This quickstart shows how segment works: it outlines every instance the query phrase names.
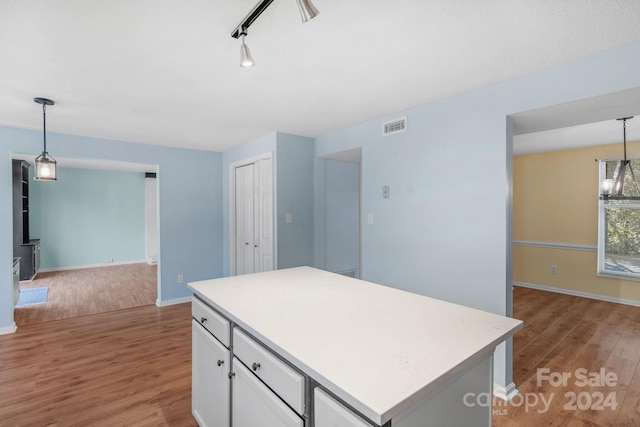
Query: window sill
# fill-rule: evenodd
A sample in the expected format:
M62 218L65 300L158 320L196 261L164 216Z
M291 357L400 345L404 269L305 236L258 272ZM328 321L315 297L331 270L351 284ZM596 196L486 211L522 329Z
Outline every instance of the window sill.
M605 272L598 271L597 276L600 277L613 279L633 281L639 281L640 283L640 274L623 273Z

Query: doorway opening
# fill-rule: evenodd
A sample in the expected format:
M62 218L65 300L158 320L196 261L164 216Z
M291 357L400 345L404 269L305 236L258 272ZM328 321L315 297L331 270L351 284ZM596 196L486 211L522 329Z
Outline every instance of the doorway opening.
M14 310L14 320L17 326L39 323L155 304L159 294L159 285L156 242L158 234L157 183L155 177L157 166L121 162L67 159L58 158L59 174L57 183L35 183L29 178L29 221L30 239L38 241L41 261L33 274L19 282L18 288L23 297L31 293L33 288L46 288L46 302L32 305L18 305ZM32 163L32 155L14 154L13 159Z
M361 206L361 148L325 155L324 163L324 227L325 231L324 244L324 261L326 270L357 278L362 278L361 265Z

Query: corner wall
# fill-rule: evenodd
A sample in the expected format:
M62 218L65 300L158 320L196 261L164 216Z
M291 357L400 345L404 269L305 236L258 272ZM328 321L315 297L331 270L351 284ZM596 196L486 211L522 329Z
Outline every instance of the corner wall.
M622 143L600 146L515 156L513 181L514 189L514 281L527 285L549 287L564 291L597 295L607 300L620 301L640 305L640 282L602 277L597 276L598 206L598 163L594 159L615 159L621 157L623 150ZM629 157L640 157L640 142L627 143ZM556 274L551 273L551 265L557 268Z
M212 152L170 148L125 142L52 133L47 133L50 154L59 158L96 159L131 162L158 165L159 211L159 277L158 304L190 297L191 293L186 286L187 282L222 276L222 249L219 244L222 239L222 213L221 209L222 189L219 178L221 174L221 154ZM13 327L12 285L12 200L11 153L33 154L34 158L41 152L42 132L0 126L0 331L6 331ZM177 284L177 277L184 274L184 283Z
M322 156L362 146L362 277L367 280L509 316L512 308L511 237L511 165L510 114L633 88L640 86L640 45L637 44L428 104L319 137L316 141L316 157ZM495 351L495 385L506 390L512 388L512 356L509 342ZM408 118L408 132L386 137L380 134L381 123L406 114ZM383 200L381 192L383 184L391 187L391 197ZM315 189L321 188L322 172L318 169ZM367 214L374 214L374 224L367 224Z
M223 153L222 177L223 195L223 269L225 277L230 274L230 219L229 168L231 164L267 153L272 153L274 173L274 226L275 264L276 268L285 268L313 264L313 242L314 238L313 227L314 216L313 193L313 156L314 148L313 139L279 132L267 135ZM287 212L292 215L292 223L286 223Z

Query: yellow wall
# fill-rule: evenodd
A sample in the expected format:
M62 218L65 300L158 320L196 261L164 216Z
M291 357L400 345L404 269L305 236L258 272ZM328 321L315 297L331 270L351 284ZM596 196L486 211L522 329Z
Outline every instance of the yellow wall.
M513 239L517 241L597 246L598 197L599 188L597 159L619 159L623 153L622 143L586 148L513 156ZM597 277L597 252L582 251L552 248L530 247L513 245L513 277L514 281L600 295L607 297L640 301L640 282ZM640 158L640 142L627 143L628 158ZM556 275L549 272L552 265L557 267Z

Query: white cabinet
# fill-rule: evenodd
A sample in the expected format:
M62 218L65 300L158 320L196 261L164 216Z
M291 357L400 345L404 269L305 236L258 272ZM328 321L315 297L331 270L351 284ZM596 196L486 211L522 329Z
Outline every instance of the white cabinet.
M305 406L305 377L279 359L270 351L238 328L202 301L194 298L192 304L192 413L200 427L304 427L303 419Z
M216 337L225 347L229 347L230 341L230 324L228 320L223 317L199 300L193 298L192 305L192 314L193 318Z
M303 420L293 411L273 392L267 387L239 361L234 358L233 363L233 395L232 399L233 413L232 417L233 427L255 427L259 426L278 427L304 427Z
M319 388L317 386L314 390L314 427L371 427L373 426L363 420Z
M228 375L230 362L230 352L199 323L193 320L192 325L192 412L200 427L229 427L230 384Z
M492 396L492 354L496 346L522 327L521 321L308 267L300 267L254 274L229 277L189 284L196 297L229 322L232 366L231 395L231 427L270 427L293 426L316 427L430 427L491 426L491 406L469 404L473 396ZM205 324L214 329L214 323L207 320ZM229 427L219 421L215 427Z
M235 328L233 333L234 345L234 355L246 365L258 377L283 400L301 416L304 412L304 390L305 382L304 377L273 355L272 353L239 329Z

